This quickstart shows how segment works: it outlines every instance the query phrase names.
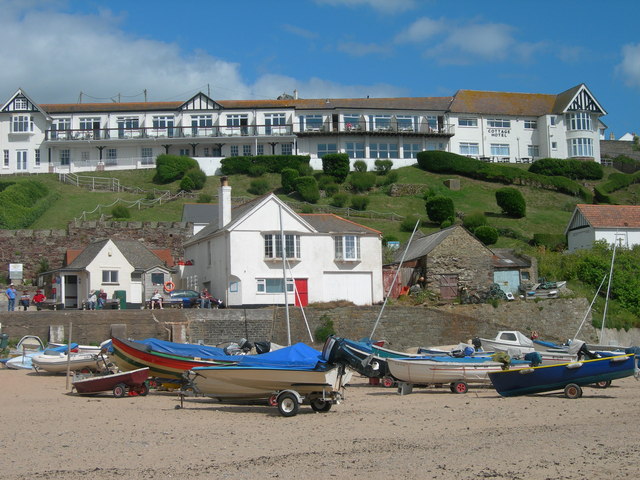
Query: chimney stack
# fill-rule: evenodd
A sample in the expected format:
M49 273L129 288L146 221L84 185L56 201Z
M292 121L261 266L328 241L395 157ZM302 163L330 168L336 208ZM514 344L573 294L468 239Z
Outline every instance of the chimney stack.
M225 226L231 221L231 188L228 184L228 177L222 176L220 179L220 183L218 199L218 220L219 218L218 228L222 229Z

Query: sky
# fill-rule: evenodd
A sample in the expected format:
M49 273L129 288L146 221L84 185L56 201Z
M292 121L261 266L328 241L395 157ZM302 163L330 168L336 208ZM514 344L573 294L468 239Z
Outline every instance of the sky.
M640 109L640 3L636 0L605 2L590 0L481 0L243 0L153 0L0 0L0 72L1 98L8 100L20 87L37 103L136 101L150 101L180 101L203 91L215 100L272 99L296 89L300 98L424 97L452 96L458 89L557 94L584 82L606 112L607 138L640 131L637 113Z

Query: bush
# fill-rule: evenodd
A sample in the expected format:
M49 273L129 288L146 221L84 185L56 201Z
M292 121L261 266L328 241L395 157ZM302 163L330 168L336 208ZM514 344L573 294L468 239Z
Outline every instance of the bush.
M315 175L314 176L318 182L318 186L321 190L325 190L327 185L332 184L336 184L336 179L332 176L320 173Z
M302 177L298 177L295 182L295 189L300 195L303 200L312 203L316 203L320 198L320 194L317 182L315 178L311 176L304 176Z
M351 207L355 209L356 210L363 211L367 208L370 201L370 199L366 196L353 196L351 199Z
M199 190L203 188L206 182L207 178L205 173L199 168L194 168L189 170L184 174L184 178L190 178L193 183L193 190Z
M426 201L426 211L428 216L431 221L440 225L446 220L455 218L455 210L453 200L447 197L441 196L433 196Z
M528 169L532 173L550 176L563 176L572 179L583 179L598 180L603 178L603 169L601 165L593 161L582 161L575 159L565 159L546 158L535 161Z
M488 245L492 245L496 243L499 237L497 228L492 227L487 225L483 225L478 227L474 230L474 234L483 244Z
M405 218L401 223L399 227L400 231L409 232L413 232L414 229L416 224L419 220L419 217L417 216L410 215Z
M464 216L463 221L463 226L469 230L473 232L476 228L482 226L487 225L487 219L483 212L475 212Z
M249 193L256 195L263 195L270 191L270 186L268 180L263 178L257 178L259 179L252 180L248 189Z
M189 157L164 154L157 156L156 163L156 172L153 179L154 183L166 184L181 179L188 170L196 168L199 168L197 161Z
M566 248L567 244L566 236L563 234L557 234L535 233L531 242L535 246L544 246L547 250L561 252Z
M352 188L356 192L364 192L369 190L375 185L376 181L375 174L368 172L353 172L349 178L349 182Z
M249 166L247 174L252 177L260 177L266 173L267 172L267 168L265 165L261 164L254 164Z
M212 201L212 197L210 194L200 193L197 198L197 203L211 203Z
M15 229L26 228L41 216L49 207L58 195L50 193L48 187L41 182L30 180L25 180L17 182L3 182L0 188L0 221L0 229Z
M393 161L391 160L381 159L377 159L374 163L376 172L381 175L387 175L391 170L393 166Z
M386 186L394 183L398 181L399 175L397 171L392 171L387 174L383 176L378 178L377 184Z
M184 191L189 192L193 191L195 188L195 184L191 177L187 177L185 176L180 182L179 186L180 190Z
M322 157L323 172L328 175L335 177L338 183L343 183L348 175L350 170L350 164L348 154L334 153L336 154L328 154Z
M354 162L353 168L355 172L367 172L367 164L364 160L358 160Z
M331 205L335 207L342 208L346 205L349 199L349 195L343 192L339 192L334 194L330 202Z
M260 165L264 167L266 172L273 173L281 173L284 168L291 168L299 170L305 166L309 168L310 157L307 155L302 156L296 155L261 155L257 156L246 156L228 157L221 160L221 170L224 175L239 174L248 174L252 166L256 165Z
M324 191L326 192L327 196L332 196L339 192L340 188L340 186L336 183L330 183L324 186Z
M282 188L285 193L292 193L295 189L295 180L299 177L299 173L296 169L288 168L284 168L281 173L281 180Z
M320 326L316 328L314 333L316 342L323 343L332 335L336 334L334 324L331 318L327 314L323 314L319 320L322 322Z
M111 214L114 219L127 219L131 217L131 214L130 209L123 205L117 205L112 208L111 213Z
M505 187L496 191L495 193L497 205L501 208L505 215L515 218L523 218L526 214L526 203L524 198L519 190L509 187Z

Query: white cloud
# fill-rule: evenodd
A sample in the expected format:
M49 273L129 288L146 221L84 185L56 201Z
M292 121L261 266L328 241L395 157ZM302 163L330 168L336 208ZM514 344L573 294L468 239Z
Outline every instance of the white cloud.
M515 42L510 33L512 28L506 25L498 24L473 24L448 30L448 34L440 44L426 50L426 56L437 57L443 63L470 63L476 60L485 61L501 61L508 57Z
M617 73L621 74L626 84L633 87L640 87L640 44L629 44L622 47L622 61L616 68Z
M414 9L417 5L417 0L315 0L317 4L324 4L334 6L344 6L352 8L367 6L385 13L399 13Z
M438 21L425 17L423 17L412 23L407 29L396 35L395 39L396 43L411 43L422 42L433 38L442 33L447 28L443 21Z
M284 24L283 27L284 30L294 35L304 38L309 39L313 39L318 37L318 34L309 30L293 25L288 24Z

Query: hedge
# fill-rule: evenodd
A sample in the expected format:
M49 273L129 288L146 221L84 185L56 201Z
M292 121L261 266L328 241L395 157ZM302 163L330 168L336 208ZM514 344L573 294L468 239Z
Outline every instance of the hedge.
M260 165L264 167L266 172L273 173L281 173L285 168L289 168L301 171L301 168L309 168L310 155L262 155L258 156L244 156L228 157L221 160L221 170L224 175L239 174L244 174L249 175L253 165Z
M185 173L190 170L195 168L199 168L198 162L190 157L162 154L157 157L156 162L156 173L153 180L156 183L164 184L173 182L182 179Z
M599 180L603 178L603 169L600 164L593 161L582 161L574 159L567 159L545 158L535 161L529 168L529 172L549 176L562 176L573 179L580 179Z
M28 227L40 217L50 206L57 197L57 194L50 194L49 189L43 184L37 181L29 180L19 181L21 182L4 183L0 192L0 204L3 208L0 211L0 229L14 230Z
M594 194L575 181L561 176L552 177L529 172L516 167L500 164L487 163L449 152L439 151L424 151L417 154L418 166L424 170L436 173L456 174L484 181L500 183L508 185L524 185L556 191L581 198L587 203L592 203Z
M640 181L640 171L633 174L615 173L610 174L606 182L602 184L598 185L594 188L595 196L595 200L600 203L612 203L611 199L608 194L627 187L632 184L639 183Z

